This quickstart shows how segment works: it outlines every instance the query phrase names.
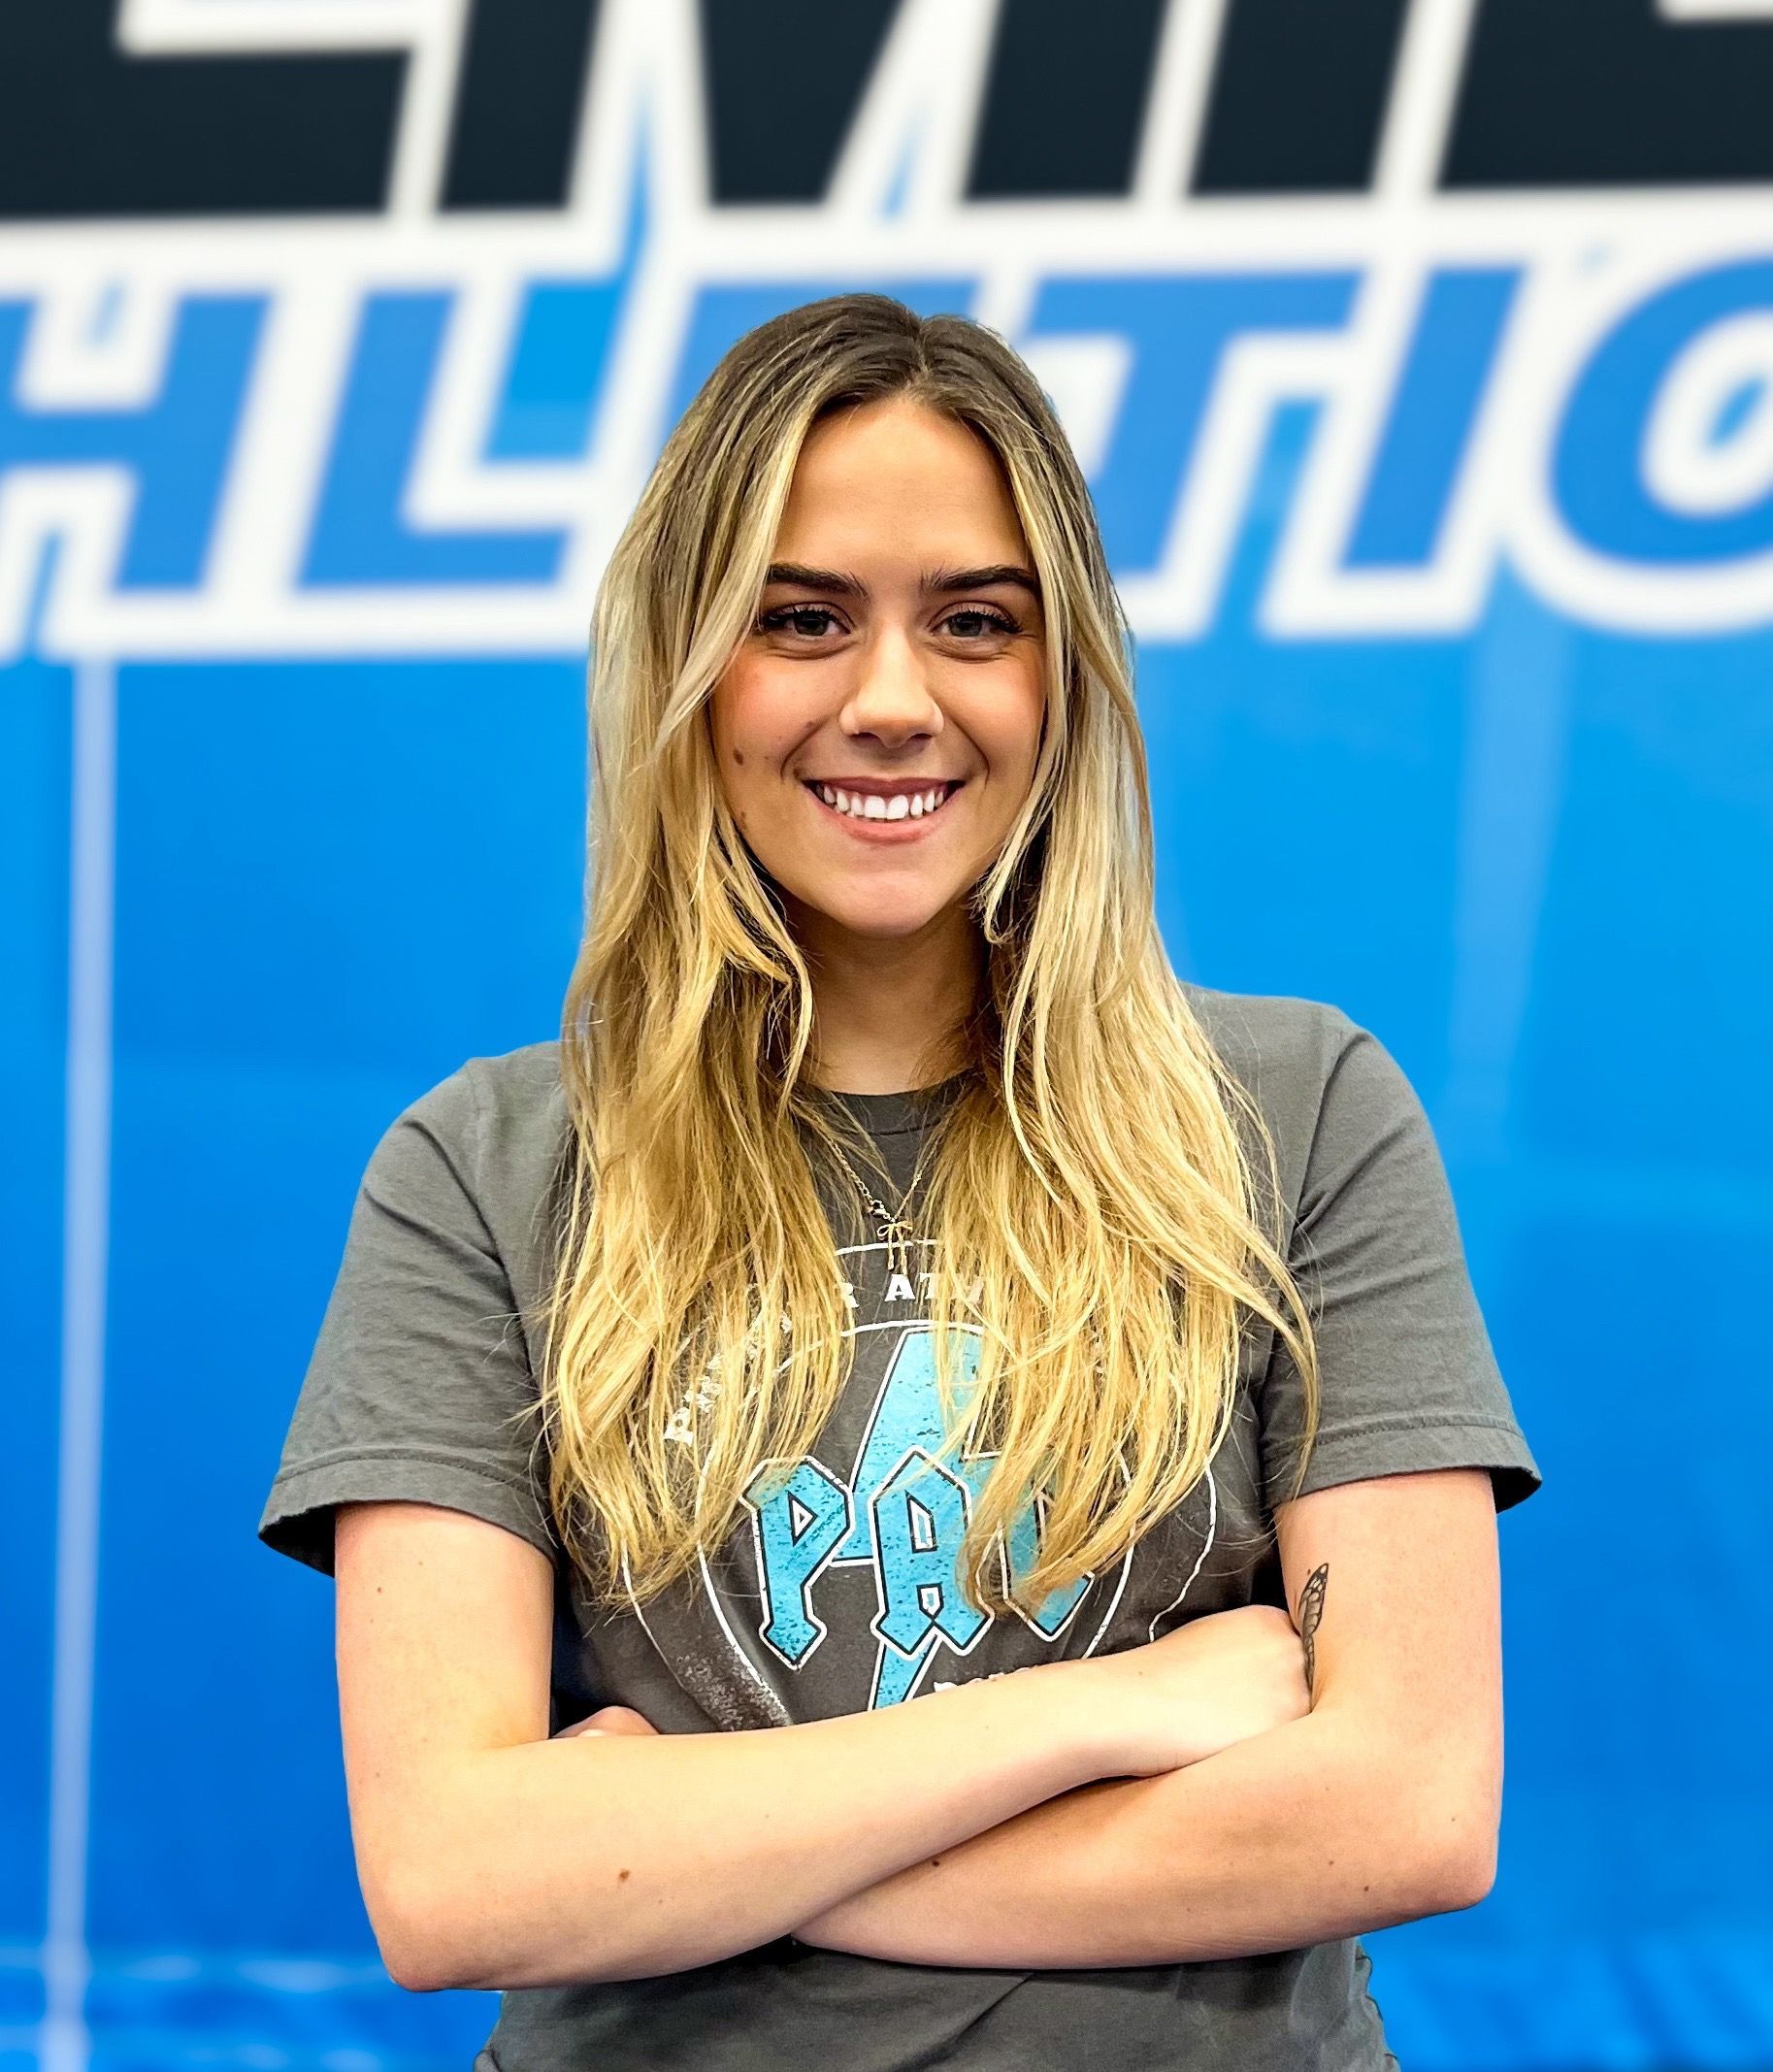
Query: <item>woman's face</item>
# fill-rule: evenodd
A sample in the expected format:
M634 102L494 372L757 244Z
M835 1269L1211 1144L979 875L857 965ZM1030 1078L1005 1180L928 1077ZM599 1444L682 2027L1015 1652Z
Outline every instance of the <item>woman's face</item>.
M924 407L896 398L843 411L817 422L803 445L754 625L714 688L709 708L714 750L729 805L755 856L783 890L802 940L844 931L856 937L907 937L940 920L990 867L1030 789L1042 725L1044 628L1032 559L995 456L972 431ZM864 801L894 817L855 818ZM926 812L921 796L935 786L943 803ZM828 803L840 790L850 811Z

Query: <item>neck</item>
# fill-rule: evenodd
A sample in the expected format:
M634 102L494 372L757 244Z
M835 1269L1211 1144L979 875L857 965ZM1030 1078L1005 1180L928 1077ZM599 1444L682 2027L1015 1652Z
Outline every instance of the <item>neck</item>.
M820 915L804 913L797 934L813 978L816 1031L810 1075L816 1085L836 1091L868 1094L903 1093L935 1083L962 1068L959 1030L972 1008L984 969L982 937L958 904L910 937L860 937Z

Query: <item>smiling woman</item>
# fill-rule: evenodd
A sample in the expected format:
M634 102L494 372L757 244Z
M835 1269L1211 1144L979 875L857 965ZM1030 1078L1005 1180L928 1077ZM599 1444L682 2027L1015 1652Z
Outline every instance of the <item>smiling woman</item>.
M1153 914L1153 830L1127 631L1077 461L1031 371L991 330L863 293L791 309L736 343L673 432L605 573L593 626L590 913L556 1038L467 1064L398 1115L374 1152L260 1534L337 1577L341 1714L358 1874L389 1970L411 1988L499 1987L505 1999L477 2072L851 2064L1377 2072L1390 2058L1358 1933L1481 1898L1494 1872L1502 1762L1495 1513L1538 1485L1470 1289L1445 1176L1420 1102L1378 1040L1327 1003L1221 993L1172 972Z

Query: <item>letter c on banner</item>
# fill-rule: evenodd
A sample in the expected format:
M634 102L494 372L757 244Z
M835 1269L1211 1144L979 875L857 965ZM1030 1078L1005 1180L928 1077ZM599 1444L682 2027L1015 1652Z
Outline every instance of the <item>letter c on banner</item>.
M1745 561L1773 547L1773 261L1735 262L1687 277L1629 310L1597 345L1572 385L1552 458L1551 488L1558 510L1573 537L1596 555L1677 571Z

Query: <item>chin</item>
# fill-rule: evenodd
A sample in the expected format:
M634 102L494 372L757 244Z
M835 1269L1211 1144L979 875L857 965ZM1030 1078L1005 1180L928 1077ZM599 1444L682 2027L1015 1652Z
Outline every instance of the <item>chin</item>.
M853 908L845 902L831 907L803 898L800 903L814 923L840 929L858 937L888 940L913 937L938 919L954 903L954 899L903 905L859 902Z

